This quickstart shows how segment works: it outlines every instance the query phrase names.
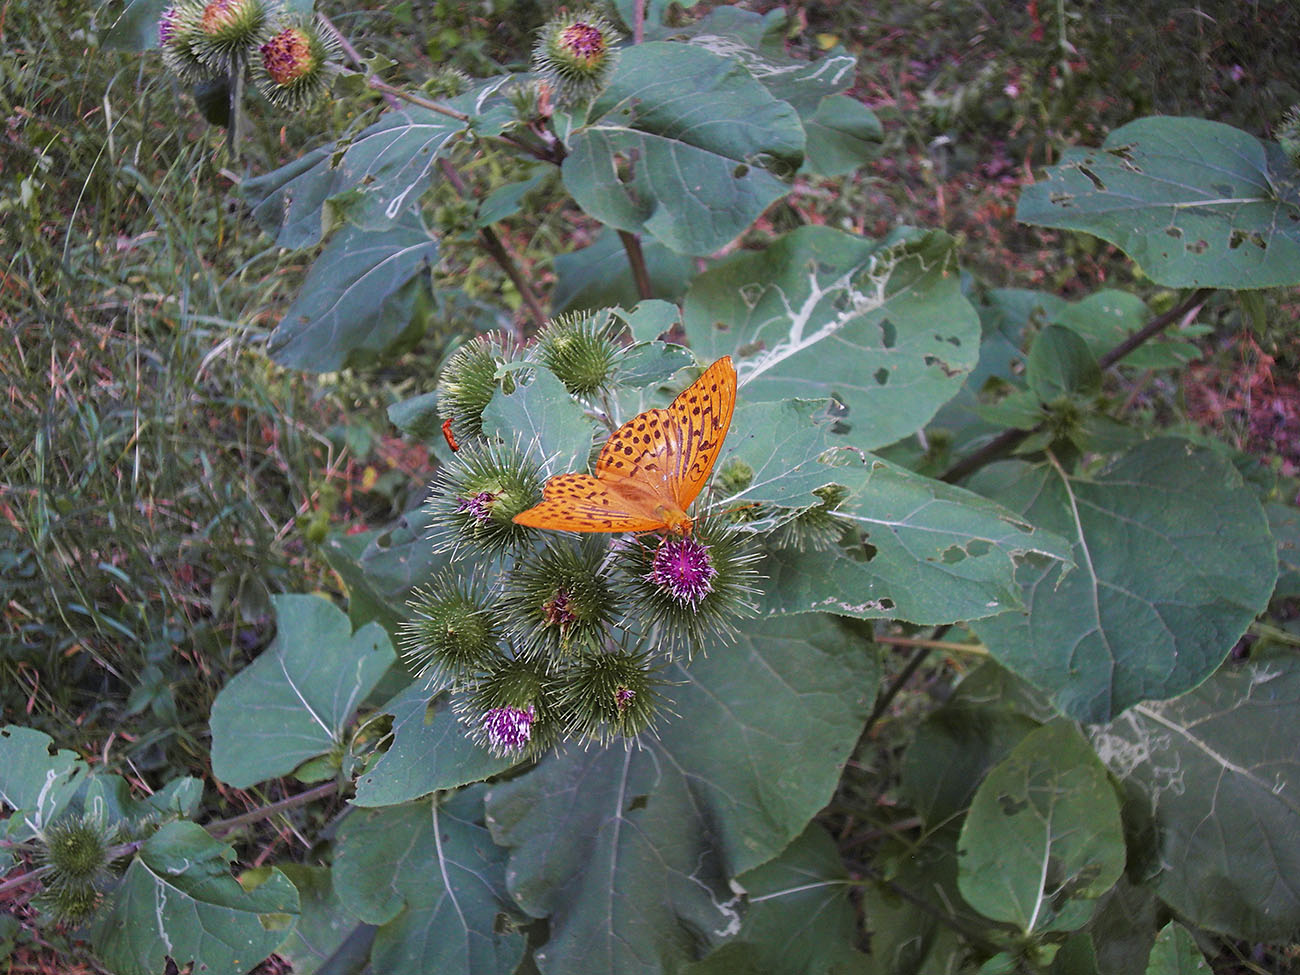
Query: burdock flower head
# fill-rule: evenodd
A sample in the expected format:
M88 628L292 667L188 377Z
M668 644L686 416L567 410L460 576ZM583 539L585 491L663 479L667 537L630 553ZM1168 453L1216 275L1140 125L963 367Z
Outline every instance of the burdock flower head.
M520 661L502 660L491 670L482 676L458 703L457 708L473 739L496 755L522 758L535 755L555 741L559 729L544 689L544 677L538 670Z
M181 19L194 25L194 48L198 56L215 73L223 73L240 68L248 63L251 51L265 40L278 7L268 0L185 0L178 7Z
M450 684L457 685L488 669L495 659L501 626L477 579L467 579L447 570L435 576L429 584L416 590L409 604L414 614L403 627L401 637L404 660L415 675L434 677Z
M645 578L662 592L684 605L695 608L707 594L713 591L712 580L718 573L711 560L708 546L695 537L687 537L665 539L654 552L650 571Z
M633 544L622 547L618 563L628 601L639 607L638 620L654 646L669 656L684 652L690 656L718 639L728 639L735 633L735 620L754 611L750 598L755 593L758 576L754 566L759 554L748 545L748 534L714 517L697 520L691 536L662 538L657 544Z
M620 600L607 581L608 573L603 566L605 548L596 540L588 539L577 543L557 542L529 554L518 562L508 581L500 604L508 619L508 628L522 656L549 668L558 660L599 648L605 636L621 612Z
M661 700L658 690L664 683L653 670L648 655L618 651L591 655L577 662L559 677L555 694L557 711L563 716L567 735L603 744L617 737L630 738L651 729Z
M314 21L302 20L285 25L259 47L260 56L255 65L259 89L267 99L277 106L291 109L303 106L326 88L332 58L338 47L336 35L318 18Z
M567 105L590 100L607 85L618 58L617 44L622 38L608 21L593 11L560 13L541 28L533 55L533 69L552 86L557 104Z
M537 337L537 352L547 367L565 386L570 393L581 396L590 396L610 382L623 349L614 339L615 329L612 324L608 311L592 315L578 314L562 315L550 321Z
M164 62L168 68L183 81L189 83L212 78L215 70L201 57L200 50L202 36L199 27L199 16L203 6L193 3L179 3L164 9L158 24L158 36Z
M529 507L541 490L542 479L537 465L526 457L518 447L476 440L462 445L452 461L440 470L427 506L432 516L432 535L439 549L452 552L456 559L476 549L482 554L495 555L526 542L528 529L513 523L513 517Z

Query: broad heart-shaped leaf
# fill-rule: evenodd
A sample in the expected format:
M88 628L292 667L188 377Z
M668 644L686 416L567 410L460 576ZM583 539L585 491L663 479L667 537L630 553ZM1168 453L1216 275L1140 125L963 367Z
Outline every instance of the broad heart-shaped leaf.
M860 971L866 958L853 947L859 930L853 906L848 899L849 879L835 845L823 827L813 822L779 857L741 876L735 883L743 888L748 907L738 935L701 961L681 969L683 975L764 975L778 972L784 975L822 975L834 971Z
M1136 120L1110 133L1101 149L1067 150L1060 164L1047 170L1047 179L1024 190L1017 208L1017 218L1030 224L1085 231L1117 245L1155 282L1172 287L1259 288L1300 284L1300 177L1275 144L1265 144L1245 132L1220 123L1195 118L1153 117Z
M360 928L367 928L344 908L334 888L332 869L287 863L279 868L289 879L298 891L300 912L297 924L287 940L275 949L275 954L291 965L294 975L313 975L319 970L338 972L335 968L325 968L331 961L347 951L349 940L357 940Z
M794 109L770 95L737 61L688 45L650 41L624 51L608 87L590 107L587 124L573 133L562 170L564 184L580 207L591 216L614 228L650 235L669 248L684 254L709 254L731 241L787 190L785 185L768 167L794 172L802 162L804 134Z
M14 841L28 840L35 832L58 819L83 785L89 768L75 752L56 748L49 736L37 730L16 725L8 725L0 729L0 802L10 807L12 815L0 820L1 832Z
M1273 598L1285 598L1300 595L1300 508L1276 502L1270 502L1265 507L1272 533L1278 545L1279 575Z
M1027 360L1026 380L1030 388L1042 403L1050 403L1063 397L1074 395L1087 396L1100 392L1102 377L1098 362L1082 337L1073 331L1059 325L1050 325L1036 336Z
M960 488L927 478L877 458L848 451L841 465L806 464L785 478L790 490L803 483L806 490L829 483L842 485L849 494L836 510L836 516L862 530L861 540L849 547L801 550L794 547L771 552L760 568L766 579L759 610L767 616L822 611L862 618L895 618L917 623L935 623L977 619L1023 606L1015 581L1020 563L1061 565L1070 561L1070 546L1062 537L1034 526L1007 509Z
M1102 764L1073 724L1060 719L1031 732L985 777L976 792L961 832L958 884L967 903L991 919L1012 924L1026 935L1053 930L1072 930L1086 922L1095 909L1095 901L1118 880L1125 866L1125 847L1117 795Z
M696 278L687 297L684 314L685 329L692 348L706 360L730 353L737 357L741 401L834 398L848 410L840 424L850 427L849 442L863 450L891 443L925 426L942 404L955 395L979 356L979 321L974 309L961 293L953 239L942 233L901 229L880 243L824 227L801 227L759 253L733 254Z
M812 117L804 120L806 139L806 155L804 171L826 177L840 176L853 172L878 154L883 140L883 126L875 114L857 99L843 95L833 95L823 99Z
M928 716L919 727L904 756L901 772L900 792L933 830L963 814L985 774L1052 714L1049 707L1033 689L1006 670L990 660L965 677L945 705Z
M464 725L452 711L449 696L428 689L426 680L418 680L382 709L393 717L392 743L376 765L358 779L354 804L368 807L392 805L424 796L434 791L452 789L493 776L511 767L512 760L496 757L473 742Z
M1209 975L1212 971L1191 934L1182 925L1171 921L1158 934L1145 971L1146 975L1196 975L1202 973Z
M513 392L508 394L499 389L483 413L483 429L487 436L521 444L544 459L546 475L584 469L591 451L593 424L557 378L544 368L537 368L526 385L516 384Z
M356 536L333 536L326 540L323 551L332 568L340 575L348 589L349 617L355 629L376 620L395 638L400 626L408 616L406 601L412 588L427 580L446 560L446 556L437 554L427 538L430 526L430 514L423 507L407 512L388 528Z
M555 313L590 310L610 306L632 307L641 300L628 261L627 253L616 233L605 229L585 248L555 257L553 264L557 280L551 296L551 306ZM677 301L684 295L694 273L693 259L688 256L674 252L655 240L647 239L642 242L642 250L653 294L659 299Z
M340 828L335 855L335 887L344 905L362 920L379 925L370 958L374 972L488 975L513 973L525 950L524 937L503 921L518 913L506 892L505 851L494 845L483 823L483 788L471 787L443 802L424 800L385 809L356 811Z
M1006 462L984 470L970 485L1043 527L1073 540L1076 569L1064 575L1058 566L1021 566L1017 573L1028 610L978 621L973 627L997 660L1051 694L1061 711L1084 722L1104 722L1139 701L1172 697L1196 686L1218 667L1254 617L1265 608L1277 574L1276 552L1261 506L1229 463L1184 441L1167 438L1143 442L1094 478L1063 477L1051 467Z
M411 323L421 289L428 289L427 273L438 252L438 242L430 237L418 213L412 210L384 230L370 231L349 224L338 232L319 255L298 296L272 335L267 349L276 363L297 369L326 372L367 363L420 335L424 323Z
M268 235L273 236L278 246L290 249L309 247L319 243L325 230L323 208L328 199L341 191L346 185L346 174L334 165L342 151L335 143L317 148L274 170L245 180L240 187L240 193L249 204L253 218Z
M228 871L235 852L194 823L180 821L166 824L146 841L124 875L107 912L95 926L92 940L100 957L116 975L157 975L171 958L182 971L192 962L196 971L240 975L264 960L285 938L298 912L298 894L292 883L277 869L257 888L246 891Z
M1300 668L1292 654L1235 668L1225 668L1195 690L1173 700L1137 705L1106 727L1094 731L1094 748L1114 773L1148 800L1158 836L1156 891L1179 915L1201 926L1252 941L1294 940L1300 933L1300 897L1294 881L1300 865L1300 739L1293 730L1300 726Z
M288 773L310 759L326 754L341 744L347 720L397 657L383 627L371 623L354 634L346 615L323 598L311 595L292 594L274 596L278 632L272 644L256 661L229 681L213 704L211 719L213 773L224 782L239 789Z
M526 775L490 788L487 820L497 841L511 848L508 876L514 897L532 916L549 916L550 939L534 956L545 975L598 972L613 975L673 972L739 928L740 908L726 881L774 857L794 839L829 798L859 734L879 677L878 662L866 644L828 617L745 623L736 645L667 672L677 715L661 720L658 738L643 738L638 748L592 748L546 759Z

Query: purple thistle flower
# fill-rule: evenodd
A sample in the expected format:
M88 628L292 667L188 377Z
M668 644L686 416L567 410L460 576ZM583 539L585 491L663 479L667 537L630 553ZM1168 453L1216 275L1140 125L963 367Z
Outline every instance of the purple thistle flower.
M621 685L616 688L614 695L615 702L617 709L620 714L625 711L630 703L636 697L636 692L625 686Z
M479 493L468 499L460 497L456 498L457 505L456 509L457 513L469 513L480 526L491 517L491 506L496 497L494 493L485 491Z
M647 580L681 603L696 607L707 594L713 591L711 580L718 574L710 559L708 546L691 537L665 539L655 553L650 573L646 576Z
M491 750L498 754L507 754L511 752L522 752L531 738L531 726L536 716L535 708L531 704L525 709L506 707L493 708L484 713L480 721L480 726L486 735Z
M597 62L605 53L607 48L606 38L598 27L579 20L562 29L558 42L559 46L568 52L576 59L589 63Z
M564 631L579 619L571 608L571 597L564 589L557 590L552 599L544 603L542 609L545 620L548 625L555 625Z
M179 12L175 6L170 6L163 11L158 24L158 38L160 47L168 44L176 34L179 17Z

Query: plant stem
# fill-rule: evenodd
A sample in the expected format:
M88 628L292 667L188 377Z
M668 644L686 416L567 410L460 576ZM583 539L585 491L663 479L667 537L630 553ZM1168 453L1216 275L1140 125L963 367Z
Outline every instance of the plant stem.
M1153 318L1140 329L1099 357L1097 365L1104 370L1117 363L1138 347L1180 319L1191 320L1214 290L1202 287L1175 307ZM959 461L942 474L939 479L949 483L957 483L975 471L1007 454L1032 434L1042 429L1041 424L1030 430L1011 429L1004 431L972 454Z
M547 317L539 299L522 273L516 261L491 226L480 228L479 232L484 248L507 275L518 290L532 320L534 331L539 330L544 326ZM448 160L440 159L438 165L444 176L462 198L468 198L469 192L458 172ZM522 339L524 335L520 334L516 338Z
M880 695L871 713L866 722L859 738L859 747L876 722L882 715L897 695L920 667L936 644L952 627L948 623L935 629L931 640L922 641L905 666L894 679L884 693ZM884 639L877 642L890 642Z
M337 792L339 787L337 781L330 781L303 792L224 820L217 821L206 826L206 830L216 838L222 838L249 824L267 819L281 812L316 800Z
M654 297L642 248L639 239L636 235L620 229L618 233L626 253L638 293L643 300L650 299Z
M969 654L982 657L988 656L989 652L987 648L980 644L972 644L887 636L874 636L875 642L888 645L895 646L922 648Z

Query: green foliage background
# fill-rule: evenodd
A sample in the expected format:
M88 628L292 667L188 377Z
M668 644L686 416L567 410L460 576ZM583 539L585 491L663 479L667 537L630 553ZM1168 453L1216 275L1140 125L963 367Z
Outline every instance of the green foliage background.
M1289 3L1221 4L1190 22L1178 5L1030 4L994 20L960 4L795 4L789 19L701 3L671 31L652 3L646 41L587 114L554 121L568 146L557 166L502 151L510 94L499 77L449 101L470 123L416 108L404 113L357 86L288 120L250 101L238 160L149 55L111 53L151 45L158 3L8 7L0 105L7 120L0 371L9 392L0 453L0 864L21 894L13 917L0 919L0 953L115 973L198 960L212 971L247 972L273 952L296 971L1156 972L1273 964L1300 930L1300 907L1284 878L1295 875L1296 515L1284 444L1270 468L1189 424L1178 389L1188 361L1248 339L1283 366L1296 365L1294 285L1300 280L1295 166L1266 137L1300 89L1282 39L1300 26ZM827 548L765 544L763 593L732 644L671 666L673 713L635 749L570 747L530 769L473 747L445 694L395 665L394 639L409 591L442 564L418 504L433 461L449 462L429 395L446 352L469 336L533 319L549 287L551 311L621 305L636 345L608 407L623 417L663 402L692 360L662 338L678 307L635 306L640 294L617 231L638 234L654 297L681 304L676 331L702 363L732 353L742 365L741 405L718 469L750 478L713 498L761 533L820 503L816 490L835 482L840 542ZM485 79L523 68L544 4L397 4L364 13L321 5L398 87L418 88L436 63ZM80 929L39 899L42 829L55 821L114 823L115 878L96 917ZM513 368L483 417L488 432L537 430L532 450L568 470L601 428L536 364ZM1142 325L1170 314L1174 334L1109 360ZM1007 158L1046 168L997 197ZM1005 443L973 477L954 476L961 460ZM980 183L965 212L946 210L956 183ZM616 157L645 160L628 183L608 176ZM437 174L454 165L469 182L463 193Z

